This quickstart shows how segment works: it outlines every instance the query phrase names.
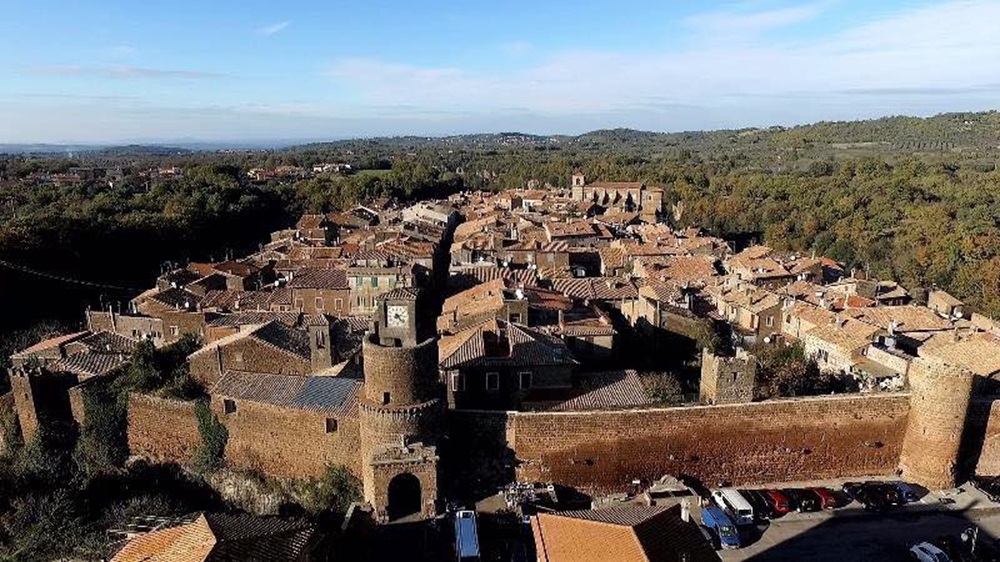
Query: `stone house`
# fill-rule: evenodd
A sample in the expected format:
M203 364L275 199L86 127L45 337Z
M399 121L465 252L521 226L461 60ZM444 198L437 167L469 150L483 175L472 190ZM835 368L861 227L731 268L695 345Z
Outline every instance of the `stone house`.
M448 402L451 407L470 409L516 409L524 402L538 401L548 392L572 388L572 373L577 361L560 339L526 327L497 320L490 320L481 324L442 338L439 345L439 367L447 385Z
M346 316L350 314L350 289L348 285L346 271L339 269L301 269L291 274L286 286L291 291L292 309L307 314L329 314L339 316Z
M303 376L332 366L334 354L328 325L308 326L306 330L298 330L274 320L223 338L206 345L188 357L192 377L207 388L212 388L227 371L297 375Z
M947 318L961 318L965 316L964 303L943 290L937 289L932 289L928 294L927 307L939 314Z
M351 267L347 269L346 275L349 288L350 314L355 315L371 315L375 310L377 297L399 287L409 287L413 285L413 276L412 267Z
M357 414L357 397L363 381L355 378L336 376L303 376L291 374L257 373L227 371L212 390L211 408L229 432L226 454L227 464L286 478L319 478L329 465L342 465L355 474L360 474L360 438Z
M523 291L519 289L507 289L507 283L502 279L496 279L463 291L446 299L443 304L441 313L437 322L438 333L456 333L466 328L478 325L487 320L498 319L517 324L529 324L529 303Z
M737 334L750 341L772 339L782 331L782 300L773 292L750 285L739 284L731 288L725 285L709 287L705 290L713 298L719 315L727 321L735 330Z
M880 328L857 320L843 317L835 317L831 322L814 328L803 334L801 339L803 343L805 356L815 360L822 371L831 372L851 373L857 365L861 364L867 349L875 340L878 334L883 333Z

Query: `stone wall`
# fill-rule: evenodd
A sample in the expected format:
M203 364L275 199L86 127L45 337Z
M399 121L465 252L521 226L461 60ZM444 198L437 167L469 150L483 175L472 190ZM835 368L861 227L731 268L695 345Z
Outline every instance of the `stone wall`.
M979 438L974 438L963 455L976 456L977 463L973 466L975 474L987 476L1000 476L1000 400L981 399L973 401L970 405L969 424Z
M224 413L221 396L212 399L212 410L229 431L229 440L226 447L226 461L230 466L254 470L276 477L307 478L321 476L328 465L342 465L360 477L360 443L358 418L354 417L336 417L317 412L276 407L271 405L243 400L236 402L236 412L228 414ZM328 417L336 423L328 434Z
M554 481L592 491L619 490L635 478L651 480L666 474L688 474L712 484L722 481L744 484L821 478L892 474L898 466L909 409L908 394L883 395L806 398L723 406L705 406L609 412L496 414L511 417L512 428L493 419L493 429L504 428L507 443L517 457L517 477L522 480Z
M128 404L128 436L129 448L132 455L145 457L158 462L174 462L186 465L192 461L201 442L195 410L195 403L165 399L134 393L129 395Z

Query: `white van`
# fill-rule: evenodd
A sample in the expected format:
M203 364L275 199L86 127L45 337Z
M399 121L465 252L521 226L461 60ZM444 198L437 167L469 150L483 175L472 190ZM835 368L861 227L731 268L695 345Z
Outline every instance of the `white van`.
M754 522L754 515L752 506L749 503L737 490L732 488L724 488L712 491L712 497L714 502L721 508L728 513L737 525L752 525Z

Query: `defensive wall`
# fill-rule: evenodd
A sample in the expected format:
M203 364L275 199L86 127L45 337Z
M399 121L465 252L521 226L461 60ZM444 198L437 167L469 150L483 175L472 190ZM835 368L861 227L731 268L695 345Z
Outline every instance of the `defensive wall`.
M450 425L454 433L466 436L463 446L470 458L513 456L512 462L495 465L495 470L507 470L512 466L519 480L552 481L593 492L619 491L634 479L652 480L666 474L694 476L711 485L723 481L741 484L894 473L898 466L910 407L908 393L789 399L733 405L699 406L658 409L556 413L450 412Z
M201 442L195 410L195 402L187 402L160 398L141 394L131 393L128 400L128 441L131 454L148 458L158 462L172 462L182 464L189 464L194 460L195 454Z

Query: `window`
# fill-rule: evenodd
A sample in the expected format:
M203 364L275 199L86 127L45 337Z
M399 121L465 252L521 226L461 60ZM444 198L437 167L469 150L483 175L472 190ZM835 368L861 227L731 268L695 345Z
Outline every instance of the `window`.
M528 371L519 372L519 386L522 390L526 389L530 389L532 385L532 372Z
M363 286L364 280L364 278L359 276L355 278L355 287L359 287Z
M522 322L520 313L512 313L510 316L510 322L513 323L518 324Z
M304 307L304 300L300 298L296 298L294 302L295 303L295 307L299 312L303 311Z
M494 391L499 389L499 373L495 372L488 372L486 375L486 389L489 390Z
M378 277L372 277L371 280L371 287L376 288L377 288L379 284L378 281L379 280Z
M228 415L233 414L237 411L237 407L235 401L231 399L223 399L223 405L224 413Z
M179 336L180 331L179 330L179 326L173 325L171 326L170 327L170 331L172 336Z
M732 378L731 382L735 383L738 379L739 377L739 373L737 372L733 372L732 374Z
M336 419L332 418L325 418L325 434L331 434L336 432L338 428L338 423Z
M343 311L343 299L341 298L336 298L334 302L335 303L335 307L334 307L336 311Z
M316 347L319 349L324 349L326 341L326 337L324 331L321 330L316 332L315 341L316 339Z
M773 316L769 316L765 318L765 325L768 327L773 327L774 323L774 318Z
M324 301L322 297L315 297L315 309L318 311L324 311Z
M451 378L451 387L452 391L465 391L465 380L464 376L460 373L452 373Z
M384 392L383 395L383 405L387 405L390 404L391 398L390 392Z

